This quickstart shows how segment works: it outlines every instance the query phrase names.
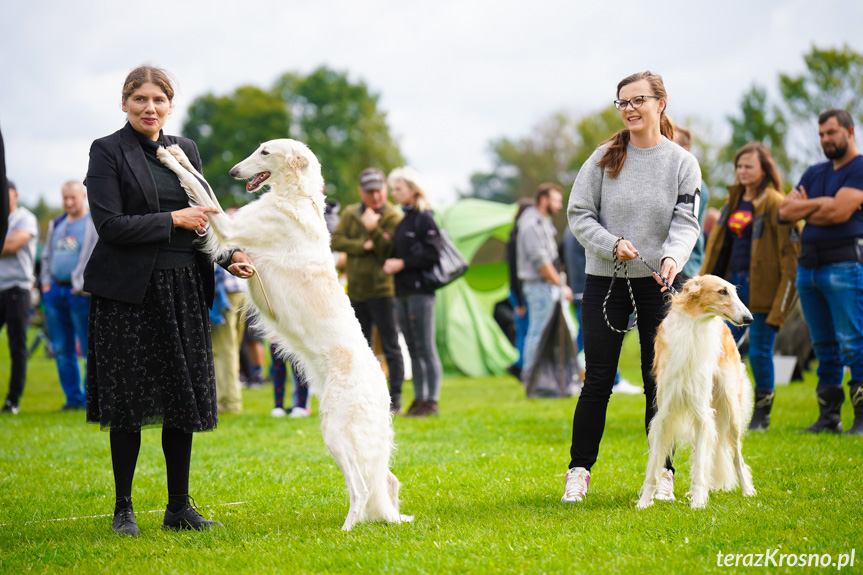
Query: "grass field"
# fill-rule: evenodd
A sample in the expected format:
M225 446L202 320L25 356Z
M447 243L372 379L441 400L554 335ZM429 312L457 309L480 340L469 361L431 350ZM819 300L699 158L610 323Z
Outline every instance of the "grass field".
M780 388L769 432L747 435L743 451L752 469L758 497L744 500L739 491L712 495L707 510L691 511L684 495L689 481L689 450L678 452L677 502L639 511L634 508L646 461L642 396L612 396L599 462L593 467L590 497L581 505L560 504L575 400L527 400L514 378L445 379L438 419L395 419L397 450L393 468L402 483L402 512L415 515L415 523L399 525L361 524L348 534L339 530L349 506L343 480L322 442L317 419L271 419L271 387L245 392L245 414L223 417L216 432L196 435L192 465L192 492L206 517L224 522L225 528L204 533L166 533L159 530L166 501L164 466L158 430L145 430L133 495L142 536L137 540L114 536L110 528L113 494L108 435L84 423L82 412L58 413L62 398L54 366L40 351L31 362L21 414L0 419L0 572L101 573L580 573L679 573L738 572L745 568L718 566L717 554L757 554L779 549L772 559L778 563L780 554L830 554L833 562L855 550L855 564L842 572L863 572L863 474L863 438L796 434L816 417L813 374L803 383ZM634 341L627 339L623 375L639 382ZM4 332L0 339L0 390L5 393L9 364ZM770 573L831 572L837 567L804 569L782 565L763 570ZM846 401L842 423L851 425L851 408Z

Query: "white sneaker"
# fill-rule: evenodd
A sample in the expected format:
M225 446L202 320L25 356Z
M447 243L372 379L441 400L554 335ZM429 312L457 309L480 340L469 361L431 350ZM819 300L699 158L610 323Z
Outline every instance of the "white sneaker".
M283 408L277 407L271 411L271 416L274 417L284 417L288 414L287 413Z
M577 467L568 470L566 475L565 492L561 500L562 503L572 503L581 502L587 494L590 480L590 475L589 471L582 467Z
M674 478L673 471L664 468L660 475L657 485L654 497L656 500L663 501L673 502L676 500L673 492L674 486Z
M640 387L632 384L627 380L621 378L618 383L614 385L612 389L613 393L632 394L639 394L643 393L643 389Z
M291 409L290 416L292 418L308 417L310 415L310 411L302 407L296 406Z

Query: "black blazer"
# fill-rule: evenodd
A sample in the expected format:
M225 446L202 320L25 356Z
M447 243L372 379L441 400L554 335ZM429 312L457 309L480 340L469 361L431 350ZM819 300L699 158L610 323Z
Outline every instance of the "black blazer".
M95 140L91 146L86 182L92 219L99 237L84 273L84 291L103 297L134 304L141 304L154 269L159 245L168 242L174 232L172 216L168 212L160 213L157 189L145 155L131 125L127 123L122 129L108 136ZM214 291L214 277L212 263L206 255L199 251L196 255L199 271L202 278L208 305L212 306ZM164 135L167 145L179 144L197 170L201 170L201 161L195 142L186 138Z

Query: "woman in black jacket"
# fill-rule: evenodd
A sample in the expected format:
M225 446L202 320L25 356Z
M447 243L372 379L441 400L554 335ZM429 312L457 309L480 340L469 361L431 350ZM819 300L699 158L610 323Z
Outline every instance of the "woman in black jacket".
M437 415L442 368L436 345L436 334L434 316L435 299L434 290L426 285L422 271L434 266L440 259L440 236L428 201L416 171L407 166L393 171L388 178L394 200L402 206L405 216L394 232L392 257L386 260L383 267L384 273L394 274L398 313L401 329L407 343L411 359L415 399L405 414L411 416Z
M178 179L156 158L157 147L178 144L199 171L202 161L192 140L164 135L161 130L172 110L173 88L165 71L141 65L128 74L122 93L122 109L127 115L127 125L113 134L92 142L87 182L92 216L99 238L84 273L84 290L92 294L89 322L87 420L109 431L116 496L113 531L137 537L139 533L132 508L131 489L143 428L162 425L162 446L166 458L168 500L163 529L204 529L222 524L204 519L190 504L188 485L193 432L214 429L217 424L215 383L207 307L212 306L214 285L212 264L196 245L197 236L205 234L210 208L191 207ZM237 250L224 259L234 263L229 269L237 276L250 277L249 258Z

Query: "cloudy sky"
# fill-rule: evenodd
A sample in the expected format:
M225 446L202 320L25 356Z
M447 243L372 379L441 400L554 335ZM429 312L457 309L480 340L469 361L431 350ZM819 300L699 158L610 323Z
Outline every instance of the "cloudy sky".
M361 0L259 0L243 2L216 0L121 2L114 0L4 0L0 9L4 29L0 37L0 124L5 142L8 175L17 182L24 203L35 203L40 196L57 205L62 182L85 177L90 142L123 126L119 94L127 71L145 61L167 68L180 82L174 112L165 132L179 133L189 103L204 92L227 93L243 83L267 88L284 71L308 72L321 65L347 71L353 80L364 80L376 94L408 161L426 175L434 196L445 201L455 197L455 189L467 190L469 174L489 168L488 143L496 137L524 135L540 120L558 109L587 114L610 103L618 80L644 68L664 75L672 117L701 117L719 137L727 132L725 116L736 113L741 95L756 81L774 91L778 72L799 73L803 68L802 55L812 47L849 47L863 53L863 3L858 0L731 0L717 2L638 0L570 1L455 0L419 1Z

